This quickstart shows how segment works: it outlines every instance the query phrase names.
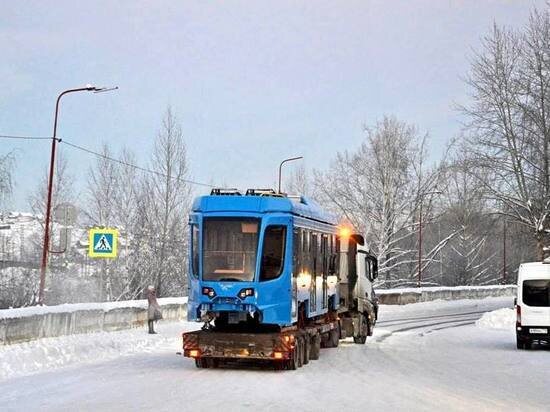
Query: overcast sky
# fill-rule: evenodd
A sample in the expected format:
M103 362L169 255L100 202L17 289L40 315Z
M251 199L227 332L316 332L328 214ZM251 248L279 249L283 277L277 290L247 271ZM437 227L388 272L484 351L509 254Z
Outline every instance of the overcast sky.
M146 166L154 137L168 104L179 116L187 145L193 179L242 188L274 186L279 161L286 157L303 154L307 168L325 168L338 150L355 149L364 137L362 127L390 113L430 133L432 156L438 157L446 141L460 131L460 119L453 105L467 101L468 91L460 78L468 71L468 58L494 22L515 27L525 24L533 4L543 8L545 1L513 0L293 1L88 1L34 1L4 1L0 9L0 134L51 136L55 99L60 91L88 83L120 86L117 92L98 94L73 94L63 99L58 132L59 136L96 150L105 140L116 153L125 145L135 149L140 165ZM0 141L0 154L17 148L16 187L11 207L26 211L28 191L33 189L48 164L50 146L48 141ZM62 145L81 187L93 158Z

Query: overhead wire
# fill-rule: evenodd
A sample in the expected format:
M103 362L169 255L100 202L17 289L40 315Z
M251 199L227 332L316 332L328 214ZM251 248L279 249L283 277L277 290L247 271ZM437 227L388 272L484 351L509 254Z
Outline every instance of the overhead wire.
M192 180L179 178L175 176L170 176L161 172L149 169L118 159L105 155L82 146L72 143L60 138L56 138L58 142L100 158L142 171L148 173L186 183L211 188L217 187L213 185ZM36 136L6 135L0 135L0 138L10 139L31 140L50 140L54 137Z
M9 139L31 140L50 140L52 139L51 135L50 137L42 136L30 136L12 135L0 135L0 138Z
M149 169L136 165L117 159L108 156L81 146L69 142L64 139L59 139L59 143L65 144L74 148L88 153L107 160L140 170L149 173L157 175L162 177L166 177L171 178L175 180L187 183L212 188L216 186L204 183L186 179L179 178L175 176L170 176L160 172Z

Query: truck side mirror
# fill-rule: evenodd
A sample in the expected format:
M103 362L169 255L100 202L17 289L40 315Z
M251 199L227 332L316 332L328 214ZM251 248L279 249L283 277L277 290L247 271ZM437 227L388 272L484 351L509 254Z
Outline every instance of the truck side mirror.
M373 258L373 279L377 279L378 277L378 263L376 258Z
M517 298L514 298L514 306L517 306Z

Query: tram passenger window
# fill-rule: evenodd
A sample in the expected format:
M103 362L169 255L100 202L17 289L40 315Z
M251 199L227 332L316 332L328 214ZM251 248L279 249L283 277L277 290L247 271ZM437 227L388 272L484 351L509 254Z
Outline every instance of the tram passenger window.
M328 236L323 234L322 237L321 257L323 265L322 268L322 274L323 276L327 276L328 268Z
M199 262L199 232L198 225L194 224L191 227L192 249L192 269L191 267L192 275L196 278L198 278Z
M284 264L284 260L286 241L286 226L268 226L265 231L261 265L260 280L262 281L274 279L280 276L282 272Z
M317 275L319 271L320 261L319 263L318 256L318 237L316 233L311 233L310 257L312 263L312 267L311 267L313 275Z
M296 276L302 271L302 243L301 245L302 236L301 229L294 229L293 234L293 275Z

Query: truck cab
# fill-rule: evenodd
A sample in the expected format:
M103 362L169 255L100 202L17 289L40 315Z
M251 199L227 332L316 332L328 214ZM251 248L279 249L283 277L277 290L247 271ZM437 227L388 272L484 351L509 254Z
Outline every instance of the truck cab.
M518 276L516 306L517 319L516 326L517 349L530 349L534 341L543 341L550 342L550 264L539 262L522 263L519 269Z
M353 336L355 343L364 343L367 336L371 336L378 316L378 302L374 290L374 283L378 276L378 270L377 259L370 251L362 235L342 233L340 237L340 272L341 276L339 285L340 307L345 309L340 315L342 322L342 336Z

